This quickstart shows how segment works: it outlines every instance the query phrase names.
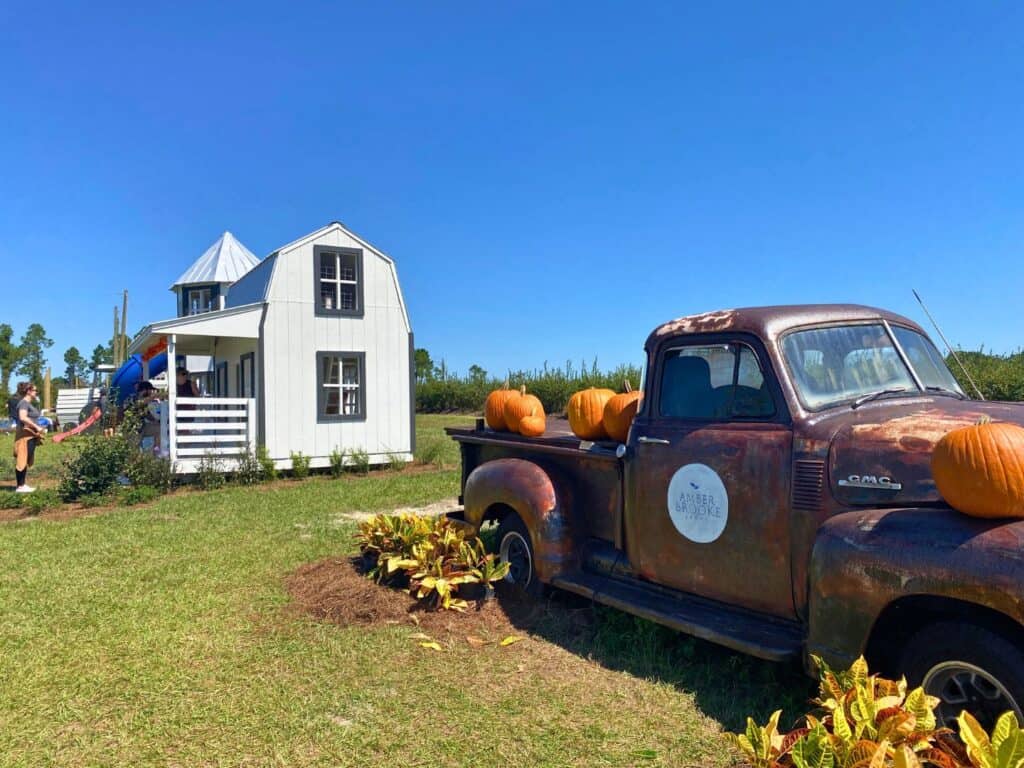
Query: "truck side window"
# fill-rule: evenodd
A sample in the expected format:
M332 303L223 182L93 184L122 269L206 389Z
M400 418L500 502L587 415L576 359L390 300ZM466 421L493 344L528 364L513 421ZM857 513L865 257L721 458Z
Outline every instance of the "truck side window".
M749 347L739 344L719 344L676 348L666 351L662 368L660 398L660 415L664 417L697 420L758 419L771 417L775 411L774 404L755 354Z

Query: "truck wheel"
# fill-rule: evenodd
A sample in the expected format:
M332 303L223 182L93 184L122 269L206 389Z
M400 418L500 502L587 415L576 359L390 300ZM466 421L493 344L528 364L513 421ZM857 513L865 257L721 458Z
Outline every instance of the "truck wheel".
M956 719L962 710L969 710L987 731L991 730L999 716L1009 710L1015 713L1019 721L1023 721L1021 703L1024 699L1024 652L1001 635L980 626L953 622L943 622L928 626L909 640L903 654L901 667L911 686L922 685L927 693L940 699L936 714L939 725L957 730Z
M518 515L511 513L503 518L498 528L499 556L502 562L509 562L509 572L505 579L506 583L519 589L532 596L540 597L543 593L544 587L537 577L534 568L534 551L530 535L526 526Z

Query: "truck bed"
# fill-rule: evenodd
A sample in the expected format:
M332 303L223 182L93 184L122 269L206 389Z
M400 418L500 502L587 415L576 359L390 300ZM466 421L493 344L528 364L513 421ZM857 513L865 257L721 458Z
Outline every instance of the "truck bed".
M538 437L529 437L507 432L497 432L486 427L481 417L474 426L445 428L446 433L459 443L462 455L462 490L470 473L479 465L496 459L513 458L531 461L543 467L557 484L561 493L572 500L570 506L580 533L610 542L618 547L622 547L623 464L616 452L620 445L610 441L582 441L571 433L567 419L548 417L545 435Z

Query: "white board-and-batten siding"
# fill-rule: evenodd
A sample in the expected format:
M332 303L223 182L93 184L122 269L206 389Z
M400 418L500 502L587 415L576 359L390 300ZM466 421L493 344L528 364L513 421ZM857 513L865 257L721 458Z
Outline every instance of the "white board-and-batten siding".
M272 458L286 461L293 450L314 457L313 466L325 466L332 450L366 450L377 464L386 461L389 453L411 458L412 443L411 360L410 331L393 262L337 226L280 249L268 289L262 341L265 443ZM316 314L314 246L344 247L362 250L363 317L321 316ZM365 354L364 382L366 411L365 421L319 422L317 352L353 352Z

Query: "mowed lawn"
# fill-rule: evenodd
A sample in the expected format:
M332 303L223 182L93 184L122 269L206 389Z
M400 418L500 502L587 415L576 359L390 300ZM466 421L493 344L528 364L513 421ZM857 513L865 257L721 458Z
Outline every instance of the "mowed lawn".
M430 463L450 466L331 479L326 477L210 492L177 492L153 504L68 520L37 519L0 524L0 765L261 766L299 765L492 766L632 765L727 766L733 762L719 735L720 726L739 727L748 711L762 718L776 706L786 706L787 723L810 689L794 671L742 657L618 613L557 599L548 603L545 623L514 646L473 648L453 632L439 652L420 647L414 626L344 627L314 621L289 610L285 578L301 564L352 552L355 523L344 513L426 504L458 493L457 451L437 447ZM419 446L441 443L440 427L466 417L420 417Z

